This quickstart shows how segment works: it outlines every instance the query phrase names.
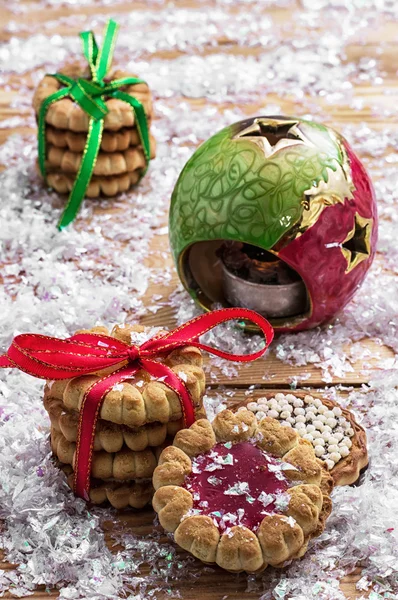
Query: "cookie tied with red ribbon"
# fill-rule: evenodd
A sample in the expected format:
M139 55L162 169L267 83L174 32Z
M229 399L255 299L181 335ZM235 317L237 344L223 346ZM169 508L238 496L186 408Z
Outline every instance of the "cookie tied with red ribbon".
M250 361L262 355L273 338L273 330L264 318L247 309L223 309L196 318L172 331L157 331L152 338L150 329L135 325L115 326L110 333L104 326L80 332L65 340L33 334L24 334L16 337L5 355L0 358L0 367L16 368L47 381L44 392L44 404L51 421L51 447L76 494L97 504L108 500L116 508L128 507L141 508L152 499L152 476L163 448L171 443L175 434L205 415L202 402L205 384L201 350L235 361ZM221 323L234 319L254 321L265 334L265 343L262 349L250 355L234 355L201 343L199 337Z

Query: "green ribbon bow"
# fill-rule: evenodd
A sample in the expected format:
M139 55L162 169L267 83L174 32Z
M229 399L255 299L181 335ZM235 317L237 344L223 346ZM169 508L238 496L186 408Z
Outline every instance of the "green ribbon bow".
M46 153L45 118L50 105L65 97L70 97L90 116L87 138L80 167L67 203L58 225L60 231L74 220L87 190L96 162L101 143L105 116L109 112L104 100L104 96L116 98L129 104L135 115L135 120L146 161L146 168L141 177L146 172L150 158L150 145L147 118L141 101L118 89L127 85L132 85L145 82L141 79L130 77L119 79L106 83L104 79L111 65L118 28L118 24L110 19L105 28L103 44L99 51L93 32L89 31L80 33L83 43L83 51L91 69L92 81L81 78L76 80L59 73L49 75L63 84L62 88L45 99L40 108L38 120L38 157L41 174L46 178L46 170L45 165Z

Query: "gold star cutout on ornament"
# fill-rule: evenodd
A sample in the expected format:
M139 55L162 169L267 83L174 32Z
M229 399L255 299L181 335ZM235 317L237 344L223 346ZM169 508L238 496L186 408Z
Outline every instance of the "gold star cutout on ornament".
M346 273L350 272L359 264L370 256L370 243L373 223L373 219L367 219L356 213L354 220L354 225L352 229L348 234L341 246L341 250L347 261Z
M236 137L242 137L271 134L278 134L279 138L284 136L283 134L287 135L292 127L298 125L297 119L286 119L275 117L276 118L269 117L271 118L255 118L252 124L248 127L240 132Z
M299 123L296 119L286 119L275 117L271 118L256 118L250 126L238 133L235 137L237 140L243 138L252 142L261 147L266 157L269 156L279 149L289 146L297 145L298 142L302 142L301 133L297 127Z

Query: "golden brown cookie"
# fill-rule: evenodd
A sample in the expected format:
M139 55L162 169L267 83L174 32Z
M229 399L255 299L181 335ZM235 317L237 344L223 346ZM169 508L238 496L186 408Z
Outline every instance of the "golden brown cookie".
M90 500L93 504L101 504L107 501L116 509L122 509L128 507L139 509L144 508L152 499L154 490L150 479L135 480L123 482L113 481L112 480L104 481L93 479L91 485L89 496ZM58 466L64 471L67 476L67 482L70 488L73 489L74 477L74 473L71 466L58 463Z
M244 571L253 572L262 570L268 566L282 566L286 561L301 557L307 549L308 541L322 532L331 509L330 493L333 483L324 463L317 458L310 442L301 439L298 433L281 425L275 420L267 418L258 422L246 408L236 413L224 409L211 424L206 420L199 420L190 427L179 431L172 446L163 450L153 476L154 492L153 505L165 530L174 533L174 539L182 547L204 562L217 564L227 570L234 572Z
M146 160L142 148L131 147L123 152L107 153L99 152L94 168L93 176L106 176L119 175L144 169L146 165ZM75 153L71 151L56 147L50 144L47 148L46 170L48 174L53 171L68 174L76 174L79 170L83 155L82 153Z
M134 428L140 428L149 423L164 424L177 421L183 417L180 401L176 393L163 383L154 379L144 371L138 371L132 379L114 386L112 390L106 394L99 413L99 418L114 424ZM197 416L203 415L203 405L202 400L205 387L205 376L202 367L202 356L200 350L191 346L186 346L164 355L159 360L164 361L179 377L183 378L192 398ZM49 403L51 399L61 400L63 410L78 412L85 393L89 386L101 376L104 372L70 379L47 382L44 392L45 403ZM115 326L110 334L106 328L94 328L93 332L112 336L125 342L140 345L144 340L148 328L137 325Z
M70 98L64 98L50 105L46 115L46 123L58 129L64 129L76 132L87 132L89 124L89 115L76 103ZM135 127L135 115L130 105L116 98L111 98L104 101L109 111L104 118L104 130L117 131L125 127ZM33 99L33 106L37 116L38 115L42 102L49 96L61 88L62 84L53 77L46 75L36 89ZM143 104L147 118L153 118L152 100L150 91L146 83L135 84L121 89L137 99ZM89 78L88 67L84 67L79 63L74 63L63 68L60 72L73 78ZM117 69L105 80L108 81L130 76L137 77Z
M245 405L261 421L266 415L276 419L291 431L296 431L305 439L313 445L316 455L325 462L334 480L334 485L350 485L358 479L361 470L367 466L368 462L367 443L365 430L357 423L353 414L330 399L318 394L313 396L303 392L297 392L285 394L281 393L275 394L271 392L257 399L251 398L245 401Z
M140 451L145 449L149 446L153 447L162 445L165 441L167 436L174 436L179 430L183 428L183 420L180 419L166 423L154 423L145 425L141 427L131 428L124 425L118 425L105 420L99 419L97 423L94 444L94 451L98 451L102 450L112 453L120 451L124 445L134 451ZM60 398L53 398L45 396L44 401L44 405L49 415L53 429L61 433L67 441L75 443L77 439L79 412L67 409Z
M156 448L147 448L142 451L136 452L124 447L118 452L114 453L110 453L103 451L94 452L92 462L91 473L93 478L104 480L111 479L119 481L126 481L140 479L150 479L157 464L159 455L162 449L162 445ZM68 464L74 468L76 445L77 444L67 441L63 434L51 427L51 446L53 453L61 463Z
M97 198L101 196L113 197L120 193L128 191L134 185L138 182L142 174L142 170L138 170L120 175L115 175L107 177L102 177L92 176L84 197L91 198ZM46 181L47 185L62 194L69 194L71 191L75 182L76 176L59 172L51 172L46 174Z
M137 128L125 128L114 132L104 131L102 136L100 150L104 152L121 152L130 147L141 146L141 140ZM46 128L46 139L48 143L59 148L67 148L73 152L83 152L86 144L87 136L85 133L79 133L62 129L57 129L48 125ZM151 154L155 157L156 147L156 143L154 137L150 135ZM150 127L150 119L147 126Z

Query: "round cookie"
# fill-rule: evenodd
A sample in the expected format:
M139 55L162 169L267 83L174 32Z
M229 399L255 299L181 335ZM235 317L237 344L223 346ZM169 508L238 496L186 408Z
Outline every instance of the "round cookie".
M104 131L102 135L100 150L104 152L121 152L130 147L141 146L141 140L137 128L124 128L115 132ZM46 142L58 148L67 148L73 152L83 152L86 144L87 136L85 133L79 133L47 126L46 129ZM151 159L155 156L156 150L156 142L154 137L150 134ZM150 120L148 120L148 127L150 127Z
M102 177L94 176L92 177L85 193L85 197L90 198L97 198L101 196L113 197L120 193L127 191L140 180L142 173L141 169L119 175L114 175L106 177ZM75 182L76 176L58 172L48 172L45 179L48 186L62 194L67 194L71 192Z
M93 504L101 504L107 501L116 509L121 509L129 507L137 509L141 509L150 503L154 492L151 479L135 480L123 482L111 481L104 481L93 479L91 482L91 486L89 494L90 500ZM67 475L67 482L70 488L73 489L74 473L71 466L60 463L57 466Z
M285 426L292 427L305 439L311 442L318 457L324 460L334 480L334 485L350 485L358 479L361 470L367 466L368 462L366 435L365 431L356 421L352 413L331 400L320 396L314 397L304 392L296 392L287 394L279 393L265 395L257 400L249 399L244 405L256 415L258 421L267 416L277 419Z
M115 453L111 453L103 451L94 452L92 460L91 471L92 478L96 479L105 480L127 481L141 479L150 479L157 464L160 453L163 447L161 446L155 448L147 448L142 451L136 452L124 447L119 451ZM76 444L72 442L67 441L63 434L51 427L50 435L52 452L62 464L68 464L74 468L75 458Z
M183 417L180 401L176 393L160 381L152 378L147 372L140 370L131 379L119 384L106 394L99 413L99 419L121 426L126 426L130 428L140 428L146 424L157 423L165 424L177 421ZM198 417L202 415L203 407L202 400L205 387L205 376L202 366L203 359L200 350L191 346L185 346L162 356L159 360L171 368L178 376L183 378L189 391ZM86 391L94 381L98 379L107 372L102 371L95 374L78 377L70 379L47 382L44 391L44 402L48 404L51 399L61 400L63 410L75 412L77 417ZM88 331L81 331L77 333L85 333L89 332L112 336L129 344L141 344L151 332L150 328L146 328L139 325L114 326L111 333L104 327L96 327Z
M93 171L93 176L106 176L119 175L144 169L146 165L146 162L143 150L137 147L130 147L122 152L107 153L99 152ZM47 174L52 171L61 172L67 174L76 174L79 170L83 155L82 153L77 153L54 146L50 144L47 149L46 168ZM151 156L154 157L154 147Z
M89 115L76 103L72 99L67 97L60 100L50 105L46 114L46 123L58 129L64 129L76 132L87 132L89 125ZM109 111L104 118L104 130L117 131L125 127L135 127L135 115L130 105L116 98L110 98L104 101ZM61 83L53 77L46 75L36 89L33 99L33 106L37 116L43 101L62 87ZM152 100L150 91L146 83L140 83L120 89L134 97L142 103L146 114L149 118L153 118ZM84 67L79 63L74 63L64 67L59 72L75 79L81 77L90 78L88 67ZM120 70L114 70L105 81L109 81L126 77L137 77Z
M300 557L305 553L309 540L322 532L331 510L330 492L334 484L323 462L316 457L312 445L291 428L284 427L275 419L265 418L258 422L252 412L242 407L236 414L227 409L218 414L212 424L204 419L197 421L189 428L178 432L172 446L163 450L153 476L153 485L156 490L153 500L153 506L164 529L173 533L176 543L206 563L216 563L224 569L234 572L244 571L251 572L261 571L269 565L281 567L286 561Z
M183 420L180 419L166 423L154 423L135 428L119 425L103 420L99 419L97 423L93 451L102 451L113 453L120 451L124 445L131 450L136 451L141 451L150 446L154 447L162 445L165 441L167 436L174 436L179 430L183 428ZM78 412L66 409L61 399L45 397L44 402L45 408L49 414L51 424L53 429L62 434L67 441L75 443L77 439L79 416Z

